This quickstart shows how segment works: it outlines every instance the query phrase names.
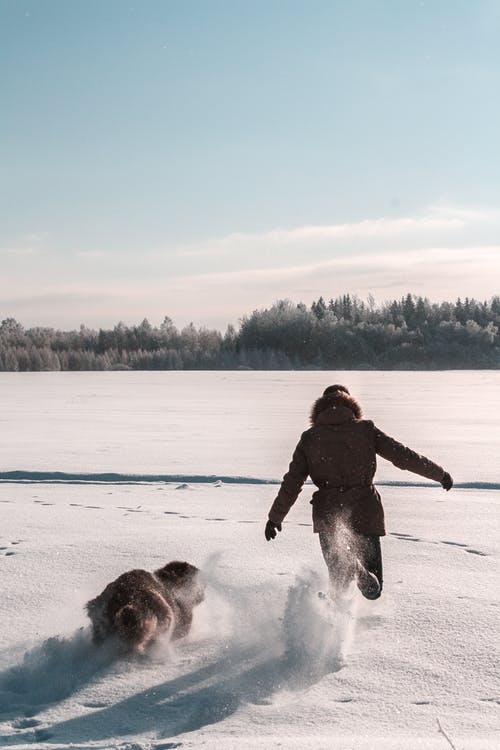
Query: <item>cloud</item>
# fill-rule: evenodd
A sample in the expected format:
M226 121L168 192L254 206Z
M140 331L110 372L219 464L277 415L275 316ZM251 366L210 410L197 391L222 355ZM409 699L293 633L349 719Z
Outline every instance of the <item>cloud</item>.
M14 316L26 325L78 326L82 322L95 327L111 325L120 320L131 323L147 318L159 322L168 314L179 326L190 321L221 328L257 308L270 305L277 299L288 298L308 304L321 295L327 298L348 292L364 297L371 293L379 302L411 292L437 300L469 296L484 299L500 293L500 211L439 206L429 209L423 216L394 219L381 218L348 224L272 229L267 232L229 235L217 242L228 250L220 256L207 252L215 247L210 241L196 245L201 254L182 256L164 251L118 253L112 250L91 249L59 259L53 254L48 268L45 252L38 262L10 264L4 259L0 284L0 318Z
M319 262L313 261L288 266L189 274L176 277L166 276L150 280L138 277L133 281L114 280L66 284L62 293L60 287L50 284L25 286L22 295L11 296L7 287L2 290L3 308L24 322L49 325L61 320L70 321L66 325L76 326L83 322L92 326L112 325L119 320L129 323L141 321L145 316L158 323L167 314L179 325L190 322L224 328L228 322L236 323L242 316L257 308L269 305L281 297L308 303L322 295L327 298L351 291L365 299L371 292L379 302L411 292L438 300L465 297L487 298L499 293L498 282L500 275L500 246L472 246L457 250L444 247L426 248L405 253L377 253L369 258L358 256L334 258Z
M467 223L482 224L492 222L496 223L500 222L500 210L487 208L471 208L451 206L441 205L436 205L430 209L430 213L438 215L444 219L448 217L459 221L463 224Z
M75 253L76 257L80 259L87 260L91 261L96 260L108 259L112 254L115 258L115 255L102 250L95 249L91 250L79 251Z
M404 253L378 253L367 258L363 256L343 257L288 266L202 274L181 277L175 280L175 288L182 293L210 294L221 293L227 298L233 295L241 302L250 298L261 299L263 294L274 295L273 299L285 296L299 301L301 292L311 299L320 295L333 296L349 291L362 295L373 293L380 299L385 295L402 294L418 290L428 296L438 299L459 296L491 296L500 291L497 280L500 276L500 246L480 246L457 249L443 248L425 248Z
M45 242L48 238L48 234L41 232L28 232L12 240L8 240L6 244L0 246L0 255L19 257L30 256L39 254Z
M428 240L433 244L437 240L446 238L459 245L463 240L463 233L480 228L491 229L492 225L497 229L500 224L500 211L492 210L464 209L447 206L433 206L424 215L416 217L381 218L349 223L298 226L290 228L275 228L268 231L249 233L235 233L176 248L175 253L180 257L206 256L225 254L237 254L242 251L252 249L255 254L264 249L279 250L289 250L295 246L307 246L312 249L325 246L337 250L350 247L353 242L359 247L362 241L367 252L379 248L381 242L386 243L396 241L401 248L408 244L420 246Z
M0 254L2 254L21 257L33 255L37 252L37 249L30 247L0 247Z

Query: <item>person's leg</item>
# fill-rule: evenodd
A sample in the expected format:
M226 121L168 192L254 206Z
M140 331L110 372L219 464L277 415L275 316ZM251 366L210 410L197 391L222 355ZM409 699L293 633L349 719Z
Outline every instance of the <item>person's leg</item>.
M357 585L363 595L369 599L376 599L381 595L383 583L382 558L380 540L379 536L358 534L356 539L357 555L359 566L357 578Z
M330 594L333 600L347 590L356 576L356 558L354 549L352 543L351 535L347 533L345 529L333 526L327 531L323 531L319 532L319 540L324 559L328 570L330 582Z

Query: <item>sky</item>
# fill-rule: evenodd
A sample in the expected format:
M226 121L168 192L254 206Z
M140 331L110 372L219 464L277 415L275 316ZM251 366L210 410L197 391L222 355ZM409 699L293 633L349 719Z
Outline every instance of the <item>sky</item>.
M500 5L497 0L32 0L0 0L0 319L13 316L26 326L46 325L67 329L84 324L95 327L148 320L157 325L168 315L179 327L191 322L221 329L282 297L304 303L349 292L381 302L411 292L437 300L468 296L485 299L500 292Z

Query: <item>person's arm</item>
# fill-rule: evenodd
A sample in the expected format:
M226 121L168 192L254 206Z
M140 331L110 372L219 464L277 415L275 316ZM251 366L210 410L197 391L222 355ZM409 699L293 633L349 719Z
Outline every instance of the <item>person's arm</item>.
M407 470L434 481L441 483L446 490L450 489L453 483L451 477L443 468L426 457L419 454L390 437L374 426L375 432L375 445L376 453L386 459L402 470Z
M301 440L298 444L293 454L292 459L287 472L284 476L279 490L270 510L268 516L268 522L266 526L266 539L273 539L276 535L275 529L281 531L281 524L283 520L296 500L309 473L306 455Z

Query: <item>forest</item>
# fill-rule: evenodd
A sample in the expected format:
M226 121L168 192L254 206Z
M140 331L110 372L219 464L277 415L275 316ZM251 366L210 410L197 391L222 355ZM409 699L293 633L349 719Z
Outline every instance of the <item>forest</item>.
M281 299L268 308L256 310L241 319L238 329L229 324L224 333L190 324L179 330L168 316L156 327L145 318L140 324L128 326L119 321L112 329L93 330L82 324L78 330L63 331L47 327L25 328L13 318L5 318L0 325L0 371L177 370L216 370L253 369L257 370L342 369L412 370L429 369L500 369L500 295L481 302L468 298L436 303L412 294L377 305L372 296L363 301L355 295L345 294L327 300L321 297L309 306Z

